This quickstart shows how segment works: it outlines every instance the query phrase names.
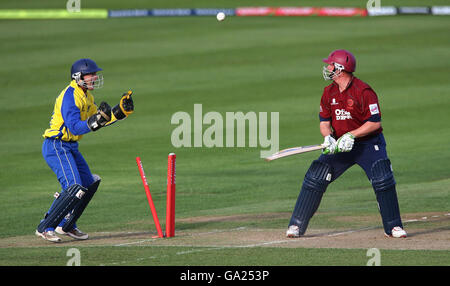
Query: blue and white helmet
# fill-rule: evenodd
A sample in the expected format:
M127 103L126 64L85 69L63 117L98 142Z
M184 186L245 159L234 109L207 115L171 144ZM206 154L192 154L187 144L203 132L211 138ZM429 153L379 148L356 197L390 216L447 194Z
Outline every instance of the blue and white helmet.
M103 87L103 75L97 73L97 77L94 81L86 82L82 77L87 74L91 74L96 73L103 70L92 60L86 58L84 59L80 59L74 62L71 68L71 79L76 80L77 84L85 88L93 89L97 89Z

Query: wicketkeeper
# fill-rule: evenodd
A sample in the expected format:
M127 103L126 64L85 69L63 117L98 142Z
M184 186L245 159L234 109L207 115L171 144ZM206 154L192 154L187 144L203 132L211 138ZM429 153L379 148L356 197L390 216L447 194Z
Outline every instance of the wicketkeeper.
M408 235L403 229L396 190L396 184L391 163L387 156L385 139L382 133L380 108L377 96L370 86L353 75L356 67L356 60L351 52L344 50L334 50L328 57L322 60L328 65L323 67L323 75L325 80L333 80L331 84L325 87L320 104L320 131L324 138L324 148L321 156L313 162L306 174L286 233L287 237L298 237L304 234L311 218L318 208L327 186L354 164L358 164L365 172L373 187L386 236L398 238Z
M89 236L77 228L76 222L94 195L100 183L100 176L92 174L87 163L78 149L78 141L87 133L96 131L101 128L126 118L134 111L134 106L130 91L124 94L117 105L111 108L106 102L101 102L98 108L94 101L94 97L90 91L103 87L103 76L97 73L102 70L92 59L79 59L71 66L71 82L59 95L56 100L49 127L43 134L44 140L42 150L43 157L56 176L61 186L62 191L55 194L55 199L37 228L36 235L53 242L58 242L62 240L54 233L64 234L76 239L85 240Z

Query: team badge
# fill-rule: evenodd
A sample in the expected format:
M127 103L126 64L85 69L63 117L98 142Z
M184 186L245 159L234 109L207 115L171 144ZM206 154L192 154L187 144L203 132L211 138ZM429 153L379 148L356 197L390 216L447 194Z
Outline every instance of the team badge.
M350 97L347 101L347 106L349 110L352 110L353 108L354 102Z

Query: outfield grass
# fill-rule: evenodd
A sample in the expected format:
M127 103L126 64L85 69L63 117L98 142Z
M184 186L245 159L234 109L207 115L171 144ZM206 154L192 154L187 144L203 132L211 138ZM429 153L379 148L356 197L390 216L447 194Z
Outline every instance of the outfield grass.
M323 261L327 261L326 265L331 266L365 266L369 258L366 249L308 249L302 248L293 250L284 248L219 249L204 247L193 248L187 247L129 247L125 248L109 247L88 248L84 247L78 247L81 254L81 265L86 266L157 266L161 265L172 266L288 266L296 265L301 266L317 266L324 265ZM69 248L53 247L46 247L37 249L17 248L13 252L0 249L1 265L16 265L15 261L21 260L21 265L30 266L65 266L69 258L67 254ZM381 265L386 266L425 266L429 265L442 266L448 266L448 251L381 250ZM35 257L46 257L45 261L36 261ZM223 260L224 256L228 259Z
M0 153L2 164L0 173L1 193L0 238L5 239L33 234L35 227L50 204L59 185L41 155L42 133L47 128L55 98L68 83L70 64L80 57L92 57L104 69L105 87L94 93L98 102L106 99L112 106L129 87L134 90L135 113L125 121L85 136L80 143L80 148L92 170L103 178L100 189L78 224L86 232L154 230L135 160L141 156L160 218L164 222L167 153L177 153L177 219L201 216L224 216L265 213L291 213L304 174L317 153L310 153L268 163L259 158L260 148L174 148L170 140L174 125L170 124L171 115L180 110L193 114L194 103L202 103L204 112L280 112L280 148L321 143L317 114L321 92L326 84L321 77L322 60L332 49L345 48L354 52L358 61L357 76L371 84L379 96L389 155L393 164L402 214L443 213L449 211L449 182L450 151L446 146L450 135L448 106L450 86L447 75L447 67L450 56L449 21L447 17L408 16L403 17L353 18L318 18L231 17L222 23L207 17L113 19L103 20L82 20L2 21L0 27L0 85L2 89L0 108L2 115ZM199 251L180 259L174 254L186 248L139 247L131 246L126 248L90 247L84 260L89 265L109 265L123 261L122 256L127 255L126 265L218 265L366 265L365 249L352 249L264 248L264 253L252 259L260 249L225 249L213 252ZM335 222L334 216L377 216L374 194L362 170L354 166L329 188L310 227L324 228L361 227L361 222ZM65 265L64 248L1 248L1 265ZM383 265L449 265L448 251L416 251L386 250ZM177 223L177 228L187 232L199 229L224 229L238 227L240 223L226 222L218 223ZM271 221L245 222L247 227L285 228L288 219L278 218ZM156 254L160 258L136 260ZM315 257L306 261L297 257Z

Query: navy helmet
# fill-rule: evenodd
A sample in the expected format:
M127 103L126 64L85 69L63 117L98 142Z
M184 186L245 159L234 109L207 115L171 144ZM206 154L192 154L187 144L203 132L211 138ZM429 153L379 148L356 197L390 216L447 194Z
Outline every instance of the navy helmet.
M88 83L84 82L83 77L83 75L90 74L98 72L103 70L91 59L83 58L85 59L80 59L74 62L71 68L71 79L74 80L82 86L84 87L88 87ZM100 74L98 81L97 79L94 83L95 84L94 88L100 88L103 84L103 78Z

